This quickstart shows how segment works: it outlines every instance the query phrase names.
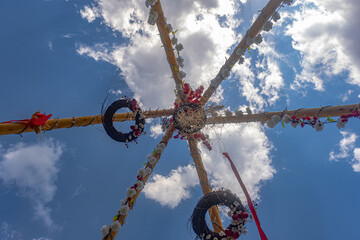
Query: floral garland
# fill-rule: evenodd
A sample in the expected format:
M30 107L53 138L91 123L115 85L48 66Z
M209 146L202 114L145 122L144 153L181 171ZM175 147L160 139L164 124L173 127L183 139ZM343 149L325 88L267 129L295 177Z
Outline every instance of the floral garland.
M192 222L192 226L194 231L198 236L202 240L221 240L238 239L241 234L247 235L247 231L245 225L248 221L250 214L241 203L240 199L228 189L221 189L209 193L204 195L199 201L194 210L191 218ZM227 216L231 217L231 223L227 228L222 231L218 233L211 231L208 227L205 221L205 215L208 209L209 209L213 206L218 204L226 206L230 209Z
M133 185L127 189L126 194L127 198L121 201L121 206L117 214L113 217L113 221L109 226L105 225L101 227L101 231L104 238L106 238L110 231L116 232L120 230L121 226L119 220L121 216L125 216L129 214L131 208L133 203L134 203L134 199L137 193L141 191L145 186L145 178L149 177L152 172L156 162L161 154L162 154L166 147L166 143L160 142L157 146L152 153L147 155L147 162L142 165L146 166L138 170L137 180L134 185Z
M303 128L306 124L312 127L318 132L323 130L325 125L326 124L331 123L335 123L335 121L338 128L339 129L344 128L348 122L349 118L359 118L360 120L360 113L358 109L355 109L352 113L340 116L337 120L332 119L329 115L325 121L319 120L321 119L315 116L310 116L302 118L300 118L286 114L282 117L278 115L273 115L269 121L267 122L267 126L271 128L273 128L280 122L282 122L282 125L285 129L285 124L289 124L289 122L291 126L295 128L299 125Z
M114 140L120 142L125 142L127 147L130 141L135 141L141 135L144 130L145 124L145 116L140 108L137 103L136 99L132 99L124 97L112 103L106 110L104 114L103 123L104 128L109 136ZM135 125L130 126L131 131L128 133L123 133L116 130L113 124L113 118L117 110L122 108L127 108L132 111L133 115L135 119Z

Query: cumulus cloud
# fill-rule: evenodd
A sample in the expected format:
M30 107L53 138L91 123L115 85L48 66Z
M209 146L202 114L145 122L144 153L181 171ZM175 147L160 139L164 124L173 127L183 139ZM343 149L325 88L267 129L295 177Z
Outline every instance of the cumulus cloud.
M164 176L157 174L153 175L149 181L145 186L144 191L146 197L154 200L160 203L161 205L166 206L173 208L177 206L181 201L190 198L190 188L198 184L198 179L195 168L190 164L186 166L180 166L176 169L172 170L168 176Z
M17 239L17 240L21 239L21 234L18 232L12 229L12 226L6 222L2 222L0 229L0 240L6 240Z
M360 148L355 147L355 143L358 137L355 133L353 133L346 131L342 131L340 132L344 138L340 141L339 146L339 153L336 153L333 151L330 152L329 157L330 160L335 160L337 161L341 159L349 159L352 155L352 159L348 161L351 165L354 171L356 172L360 172Z
M154 124L156 125L152 125L150 128L150 132L151 132L150 136L156 139L158 137L163 133L161 124Z
M298 89L310 82L316 90L321 91L325 90L325 83L334 76L345 73L348 75L346 79L348 83L360 86L360 70L359 66L360 60L360 48L358 44L360 37L360 33L353 29L359 29L360 25L360 19L359 14L360 6L357 0L344 1L336 0L319 0L311 1L305 0L296 12L288 15L293 20L287 29L287 35L291 37L293 48L299 51L301 55L301 64L302 70L296 77L294 84L292 86L293 89Z
M276 170L271 165L271 161L269 154L272 147L260 124L251 123L246 125L229 124L220 128L208 127L205 131L209 136L212 141L213 150L209 152L205 148L200 145L199 146L205 167L208 172L210 184L216 188L224 187L230 189L244 200L244 195L240 187L235 178L228 161L222 156L222 152L228 152L232 158L247 188L253 199L260 199L259 192L261 187L261 183L272 178ZM190 188L200 183L199 182L194 165L188 165L184 167L179 167L171 172L168 176L163 176L156 174L147 185L145 189L145 196L159 202L163 205L172 207L176 207L182 200L189 198Z
M339 145L339 153L335 153L334 151L331 151L329 155L329 160L334 160L336 161L342 158L346 158L349 157L350 152L354 149L355 145L355 142L358 136L354 133L353 133L346 131L340 131L341 134L343 138L340 142Z
M19 195L29 199L33 208L35 218L40 219L48 227L54 227L53 221L50 215L51 209L45 205L50 202L51 202L56 192L56 187L55 183L57 178L57 173L59 172L58 161L63 152L63 145L53 141L50 140L31 145L20 143L12 147L5 152L1 154L0 167L0 178L5 185L11 188L16 188Z

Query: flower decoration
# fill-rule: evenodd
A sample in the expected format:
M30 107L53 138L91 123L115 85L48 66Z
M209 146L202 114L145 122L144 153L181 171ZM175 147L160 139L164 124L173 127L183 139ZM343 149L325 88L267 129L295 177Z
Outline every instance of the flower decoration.
M115 220L117 221L112 222L110 226L111 230L115 232L119 231L121 227L121 223L120 225L119 221Z
M128 205L124 205L120 207L119 211L120 215L128 215L128 214L130 210L129 206Z
M183 58L180 56L179 55L176 59L179 65L179 66L183 68L184 66L184 58Z
M314 127L317 132L322 131L324 127L324 123L320 120L317 120L315 124L314 123Z
M151 165L155 164L155 163L157 159L153 156L150 158L149 157L148 163Z
M273 23L270 21L266 21L263 26L263 30L267 32L271 30L272 29Z
M287 114L285 114L282 119L282 120L285 124L289 124L291 120L291 117Z
M143 189L144 187L144 183L141 181L137 181L134 186L136 185L136 190L140 190L139 191Z
M272 20L272 21L276 22L280 19L280 15L279 12L274 12L271 18Z
M101 232L103 236L107 236L109 233L109 227L107 225L103 225L101 228Z
M133 188L129 188L128 190L127 188L127 193L126 193L128 198L133 198L135 196L136 192L137 191Z
M267 126L270 128L274 128L277 124L278 123L280 122L281 118L281 117L277 115L273 115L271 118L271 119L267 124Z
M156 4L155 3L158 1L156 0L146 0L145 3L146 7L152 6Z
M175 48L177 52L179 52L184 49L183 45L181 43L177 43L179 44L176 44Z
M147 174L146 170L144 168L140 168L142 169L139 169L138 174L138 176L143 177Z
M343 128L345 127L347 122L349 121L347 120L349 119L345 118L340 117L339 119L338 117L337 124L338 129Z
M167 23L165 26L168 31L171 32L173 31L173 28L171 24Z
M186 77L186 73L183 71L179 71L177 75L177 77L181 80Z
M172 45L176 45L178 41L176 37L174 35L171 39L171 41Z
M151 174L152 170L150 167L146 167L145 170L147 174Z
M257 46L258 45L263 41L263 39L260 33L254 38L254 42Z
M243 64L245 60L243 56L240 56L238 63L239 65Z
M148 23L151 25L155 25L156 21L158 17L158 13L151 8L149 14Z

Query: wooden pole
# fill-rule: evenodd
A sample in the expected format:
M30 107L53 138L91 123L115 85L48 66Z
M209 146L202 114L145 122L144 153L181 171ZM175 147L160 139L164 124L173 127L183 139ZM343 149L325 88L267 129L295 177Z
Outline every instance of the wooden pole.
M54 129L67 128L92 125L102 123L102 115L93 115L95 116L90 116L67 118L61 118L51 119L47 121L45 125L42 126L42 131L49 131ZM24 124L14 123L0 123L0 135L19 134L27 132L33 132L35 129L27 128ZM167 116L171 116L175 110L171 109L164 109L162 110L158 110L144 111L145 118L151 118ZM114 122L129 121L134 119L131 112L127 113L119 113L114 115Z
M200 153L195 140L193 137L188 137L188 141L192 158L193 158L194 162L197 172L202 190L204 195L208 193L212 192L211 186L209 185L209 181L207 175L207 173L203 164ZM223 231L223 227L221 219L219 213L218 209L216 206L212 206L208 211L209 213L211 222L213 226L214 231L217 232Z
M309 117L313 116L322 117L326 117L328 116L333 117L337 117L351 113L358 108L359 104L351 104L353 105L334 106L330 106L317 108L305 109L307 108L302 108L295 110L287 110L275 112L267 112L254 114L237 116L233 112L233 116L227 116L209 117L207 120L207 124L215 124L230 123L253 122L265 122L270 120L273 115L277 115L281 116L285 114L292 116L294 115L299 118Z
M173 79L174 79L176 85L178 96L181 99L183 96L180 95L180 91L178 91L182 89L182 80L178 78L179 66L176 60L173 47L169 36L170 32L168 28L166 26L166 19L164 15L160 1L161 0L158 0L152 8L152 9L158 13L158 17L156 21L156 23L158 30L160 34L160 38L164 48L167 58L167 60L171 70Z
M263 24L267 21L284 0L270 0L267 4L263 9L260 14L255 21L251 26L241 41L234 50L223 66L221 68L215 79L218 80L213 82L204 93L200 102L203 106L206 103L216 90L223 80L222 73L225 68L230 71L235 64L236 64L240 57L240 55L236 54L238 50L241 52L243 52L250 46L246 44L247 37L254 38L262 29Z
M164 135L160 143L164 143L167 147L167 145L173 134L175 130L174 125L172 122ZM110 228L110 231L106 238L102 238L102 240L113 240L117 234L119 232L113 232ZM136 193L131 203L128 203L129 208L132 209L135 203L135 202L139 195L142 190L136 190ZM115 221L119 221L121 225L124 225L127 215L121 215L119 219L120 220L113 220ZM154 165L153 164L153 168L155 167L158 161L161 156L161 153L157 153L153 156L157 159ZM146 175L143 179L144 184L145 184L150 176L150 174L148 175ZM134 179L136 179L136 176L134 176Z

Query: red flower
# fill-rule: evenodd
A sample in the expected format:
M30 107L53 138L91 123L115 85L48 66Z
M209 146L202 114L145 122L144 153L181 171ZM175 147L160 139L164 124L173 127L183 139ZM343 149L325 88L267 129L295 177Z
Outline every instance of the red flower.
M233 234L233 232L229 229L225 229L225 233L227 237L231 237Z
M232 238L236 239L239 238L240 234L238 232L234 232L232 236Z
M248 218L249 215L247 213L243 212L238 216L242 219L244 219Z
M238 214L234 214L232 217L232 219L236 221L236 220L240 219L240 215Z

